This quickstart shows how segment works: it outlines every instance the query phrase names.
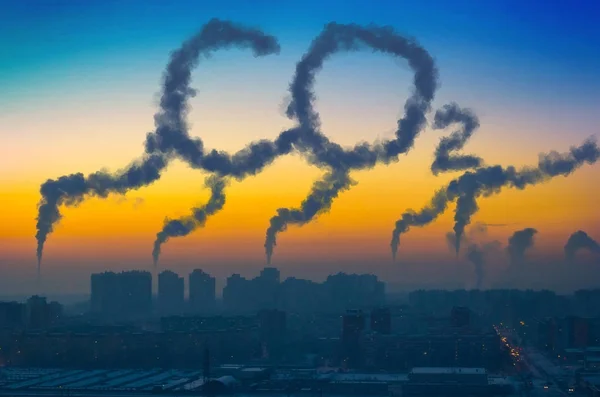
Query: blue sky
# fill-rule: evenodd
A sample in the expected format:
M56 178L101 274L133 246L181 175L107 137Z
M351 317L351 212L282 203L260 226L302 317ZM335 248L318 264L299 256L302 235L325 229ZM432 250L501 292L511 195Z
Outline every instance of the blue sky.
M498 57L504 67L520 68L525 76L571 70L571 75L564 77L565 81L597 88L600 72L600 29L597 25L600 15L600 3L592 0L585 1L567 0L541 2L505 1L370 1L342 0L293 2L272 0L232 1L91 0L85 1L30 0L12 1L4 0L0 26L0 67L2 85L30 79L39 69L103 57L127 57L122 51L129 51L132 58L135 54L161 53L152 49L170 48L173 42L179 42L212 16L256 24L267 31L275 31L284 43L299 50L306 47L311 37L328 21L391 24L402 32L416 37L433 50L451 51L466 58L477 52L478 57ZM455 59L457 63L471 64L478 72L476 59Z
M600 121L597 106L600 101L600 30L600 2L592 0L532 2L510 1L373 1L341 0L296 2L271 0L244 1L240 0L217 1L105 0L30 0L14 1L0 0L3 11L0 16L0 117L43 107L51 100L72 107L75 94L79 101L101 100L108 104L117 93L131 102L148 104L158 91L161 75L169 53L213 16L256 26L279 37L283 52L266 66L273 84L264 87L283 98L296 62L325 23L330 22L391 25L401 33L413 36L437 59L442 84L436 102L458 101L465 106L473 106L487 122L502 125L507 114L524 121L533 110L537 120L523 128L536 129L545 128L545 123L556 123L558 132L551 143L564 144L592 133ZM380 97L382 106L398 110L410 87L407 73L404 80L398 77L398 63L384 57L342 55L335 58L318 78L317 90L325 96L335 77L344 77L346 82L360 79L370 68L378 71L368 84L359 84L361 96ZM219 54L197 74L196 86L211 91L210 78L228 70L237 77L230 82L244 92L248 73L236 72L240 65L228 60L247 56L235 51ZM244 64L248 72L255 72L266 64L253 61ZM124 83L136 81L139 90L118 91ZM0 138L9 139L8 131L2 130ZM398 80L397 88L389 84L391 78ZM356 85L346 84L348 91L356 90ZM211 95L219 95L216 86Z

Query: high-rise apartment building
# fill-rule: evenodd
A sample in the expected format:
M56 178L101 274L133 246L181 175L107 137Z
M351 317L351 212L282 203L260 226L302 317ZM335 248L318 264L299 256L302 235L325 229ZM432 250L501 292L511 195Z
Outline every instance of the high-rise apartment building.
M108 272L91 275L91 311L96 315L104 318L117 320L125 318L143 317L150 314L152 307L152 277L149 272L141 271L128 271L120 273Z
M371 317L370 315L371 323L371 331L379 333L379 334L388 335L391 333L391 312L389 308L376 308L371 311Z
M183 313L184 309L184 279L174 272L173 271L165 270L158 275L158 298L157 302L158 306L158 310L161 315L179 315Z
M365 316L361 310L347 310L343 317L342 326L342 359L345 365L351 368L356 368L362 365L362 335L365 328Z
M200 269L195 269L189 276L189 301L191 310L195 312L205 312L214 310L216 301L216 279Z

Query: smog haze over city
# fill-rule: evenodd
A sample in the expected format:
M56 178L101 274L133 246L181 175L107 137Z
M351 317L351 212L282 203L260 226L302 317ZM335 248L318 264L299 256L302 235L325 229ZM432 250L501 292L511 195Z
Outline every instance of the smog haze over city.
M25 0L0 2L0 346L0 396L75 395L136 396L156 395L357 396L597 396L600 389L600 38L600 3L588 0L538 2L502 1L297 1Z

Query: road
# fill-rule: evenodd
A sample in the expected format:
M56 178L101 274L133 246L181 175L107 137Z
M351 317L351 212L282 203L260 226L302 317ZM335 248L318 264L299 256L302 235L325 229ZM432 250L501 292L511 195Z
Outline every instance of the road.
M498 328L496 329L502 340L511 351L515 363L523 364L532 377L532 384L533 388L530 394L531 397L572 397L566 390L562 390L557 384L558 379L565 376L564 371L549 360L545 356L534 349L528 348L524 349L519 346L518 342L518 338L507 330Z

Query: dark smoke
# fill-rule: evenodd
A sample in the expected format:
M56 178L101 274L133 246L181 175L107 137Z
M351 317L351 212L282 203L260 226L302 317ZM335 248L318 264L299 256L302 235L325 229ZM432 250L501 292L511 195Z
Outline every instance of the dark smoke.
M314 184L308 197L301 203L300 208L294 209L281 208L277 210L278 214L270 219L270 225L266 233L265 248L267 256L267 262L270 263L273 251L276 241L277 234L285 230L289 224L303 225L318 215L329 210L333 201L341 191L345 190L355 183L346 172L339 172L326 173L325 177Z
M567 259L573 259L579 250L586 249L593 253L600 254L600 244L589 236L586 232L579 230L571 235L568 240L564 248L565 255Z
M338 194L342 187L346 189L350 186L348 173L352 170L358 170L372 167L379 163L386 163L397 160L398 155L411 149L416 137L425 125L425 114L430 108L437 86L437 71L433 60L427 51L414 41L399 35L390 27L364 27L353 24L344 25L330 22L312 43L308 51L297 65L294 78L290 86L291 100L286 112L289 117L297 121L302 132L296 147L306 155L311 163L329 171L325 180L317 182L318 188L313 190L301 207L310 202L315 206L308 211L289 209L278 209L278 215L272 218L267 234L265 245L267 261L270 262L278 232L284 231L289 223L308 223L314 215L330 207L332 201ZM314 90L315 74L322 69L324 61L336 53L361 50L366 48L406 59L415 73L413 94L406 102L404 108L404 116L398 121L394 139L378 144L359 143L349 150L332 142L320 132L320 119L312 104L316 97ZM316 193L329 199L314 201L312 196ZM329 191L322 190L328 187L333 190Z
M499 241L476 242L487 235L488 224L479 222L475 222L469 229L468 236L464 235L462 237L461 246L467 246L466 256L467 260L473 264L476 278L476 288L481 290L481 288L485 274L486 257L492 253L499 250L501 245ZM449 232L446 235L446 239L449 246L452 251L455 251L456 243L456 237L455 233Z
M279 52L280 47L276 39L257 30L243 27L230 22L213 19L202 28L199 33L183 44L181 48L173 53L165 74L159 112L155 115L156 131L147 135L146 148L147 153L141 161L114 175L106 172L98 172L85 177L80 173L63 176L55 180L49 180L42 185L40 191L42 197L39 206L36 235L38 267L41 261L45 240L61 217L59 210L60 205L76 205L87 196L105 197L112 193L122 193L150 184L160 178L160 173L175 154L186 161L192 166L200 167L226 175L233 175L239 177L244 174L256 172L270 162L277 152L286 153L291 150L291 143L296 135L294 131L284 131L275 142L260 141L232 156L227 155L213 150L205 156L202 141L198 138L190 138L187 132L186 117L188 110L187 100L196 93L190 88L191 70L197 65L200 55L207 56L221 48L240 47L252 49L257 57Z
M472 216L477 212L478 207L476 199L482 196L486 197L500 192L504 187L524 189L528 186L545 182L557 176L567 176L586 163L593 164L600 158L600 150L594 139L588 139L580 146L572 147L568 153L561 154L554 152L547 154L541 154L537 167L524 168L518 171L514 166L503 167L498 165L481 168L472 171L468 171L437 192L430 203L418 212L410 210L404 213L393 231L391 244L393 257L395 258L399 244L401 234L408 232L411 226L422 227L432 222L445 211L449 203L456 201L456 205L454 232L456 236L456 250L460 250L460 243L465 227L470 223Z
M192 209L192 214L179 219L166 220L162 230L158 233L154 243L153 256L154 265L156 268L161 250L161 246L172 237L176 237L185 236L200 227L204 226L208 217L214 214L223 208L226 198L224 192L226 184L223 179L213 175L207 178L205 182L205 186L211 189L211 195L207 203L201 206Z
M391 243L393 259L395 260L400 240L400 235L408 232L411 226L424 226L432 222L446 210L449 202L448 198L449 194L445 187L435 193L429 204L417 212L411 209L407 210L397 222L392 235L392 241ZM457 238L462 238L462 235Z
M450 136L441 138L440 142L435 153L435 159L431 167L432 172L436 175L445 171L458 171L473 168L477 168L481 166L483 162L482 158L472 155L451 155L450 152L461 150L472 135L475 130L479 127L479 121L476 115L470 109L461 109L456 103L452 103L446 105L435 113L433 129L444 129L452 124L457 123L462 124L462 130L454 131Z
M480 244L474 243L469 245L467 249L467 259L474 265L474 269L476 280L476 289L480 289L482 288L485 275L486 258L492 254L500 250L501 246L500 242L496 240Z
M364 27L353 24L344 25L330 22L324 29L320 35L314 39L308 51L297 65L294 79L290 86L291 100L287 110L288 116L298 121L304 133L301 145L312 149L314 163L328 166L334 168L359 169L373 166L379 161L387 162L406 152L413 146L414 140L425 124L425 114L429 109L437 87L437 71L433 59L427 51L414 41L399 35L390 27ZM403 118L398 121L395 139L387 141L380 146L372 146L365 144L359 144L350 150L345 150L339 145L331 142L318 131L320 127L319 114L313 109L313 103L316 97L313 87L316 73L322 69L323 62L335 53L361 50L365 48L407 59L414 72L414 94L405 102Z
M526 228L516 232L509 238L508 243L507 251L509 255L510 261L511 266L516 266L524 261L525 252L529 249L534 246L534 236L539 232L533 228Z
M37 230L36 234L38 267L41 263L44 245L48 235L53 231L53 227L62 218L58 208L62 205L71 206L77 205L87 196L94 196L105 198L111 193L118 193L123 194L130 190L145 186L159 179L160 173L167 165L166 157L159 154L154 154L134 163L122 171L112 174L102 171L91 174L86 178L83 174L78 173L60 177L55 180L49 180L41 185L40 192L42 197L38 205Z
M154 116L156 128L155 132L147 134L146 145L147 152L159 151L165 153L174 152L192 167L205 169L227 175L235 174L233 159L225 153L214 151L205 154L203 142L200 138L192 138L188 135L186 117L189 109L188 100L196 94L195 90L190 88L191 72L197 65L200 57L207 58L217 50L233 48L250 48L256 57L279 53L280 47L275 37L266 34L256 29L249 28L226 21L212 19L198 33L188 40L177 50L173 52L164 75L163 92L160 103L160 111ZM263 145L262 141L255 144L256 148L251 148L238 156L237 161L247 161L252 153L273 150L273 145Z
M488 224L480 222L476 222L471 225L469 229L468 236L464 235L461 238L460 246L471 245L475 244L475 240L476 241L487 234L488 228ZM453 251L455 251L457 243L456 242L456 235L452 232L447 232L446 235L446 241L449 247Z

